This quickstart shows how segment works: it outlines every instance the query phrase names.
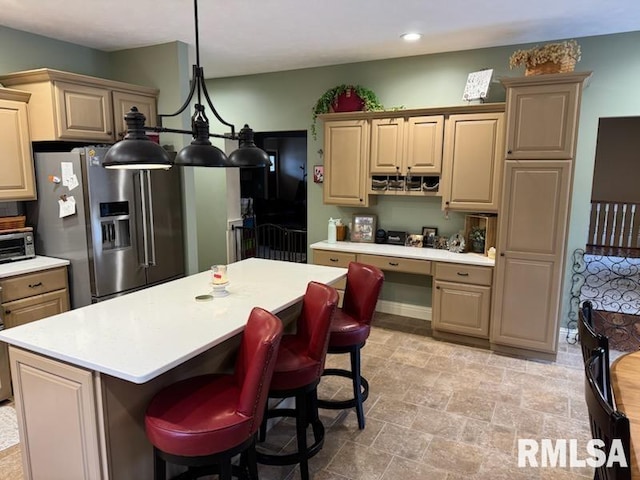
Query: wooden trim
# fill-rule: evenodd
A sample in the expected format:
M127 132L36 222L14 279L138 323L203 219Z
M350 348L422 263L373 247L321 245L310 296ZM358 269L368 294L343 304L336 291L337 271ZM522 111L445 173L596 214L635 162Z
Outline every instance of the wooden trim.
M470 105L444 106L390 111L365 111L334 113L324 114L318 115L318 118L324 121L351 120L362 120L382 118L401 118L419 116L444 115L456 114L475 113L505 112L505 102L497 102L495 103L490 103Z
M20 85L27 83L63 81L92 86L104 87L114 90L135 93L145 93L151 96L157 96L159 93L159 89L151 87L135 85L123 82L110 80L74 73L45 68L37 69L13 73L1 76L0 81L3 85L8 86Z
M13 89L5 88L0 87L0 100L6 100L17 101L27 103L29 102L32 93Z
M586 81L591 77L593 72L588 71L586 72L575 72L539 75L535 75L520 77L504 77L498 79L505 87L522 86L527 86L553 84L573 83Z

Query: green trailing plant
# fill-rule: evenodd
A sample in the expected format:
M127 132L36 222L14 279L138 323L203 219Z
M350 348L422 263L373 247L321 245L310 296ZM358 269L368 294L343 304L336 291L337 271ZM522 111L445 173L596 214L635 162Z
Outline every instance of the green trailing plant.
M470 232L469 235L469 239L473 242L484 242L486 237L486 229L479 227L475 226L477 227L472 227Z
M363 110L368 111L377 111L385 109L373 91L359 85L352 85L342 84L326 91L317 101L312 110L313 112L311 130L314 140L317 139L317 135L316 124L318 115L330 112L332 106L337 100L340 95L351 89L363 102Z

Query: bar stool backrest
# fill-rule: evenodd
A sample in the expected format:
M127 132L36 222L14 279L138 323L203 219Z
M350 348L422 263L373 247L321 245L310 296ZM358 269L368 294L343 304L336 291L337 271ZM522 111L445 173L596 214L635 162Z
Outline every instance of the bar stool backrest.
M590 301L584 301L579 311L578 332L581 345L583 360L585 363L591 359L595 350L599 348L603 351L604 355L603 361L607 367L599 370L598 384L601 385L602 391L609 404L614 406L613 397L610 381L609 368L609 349L607 337L596 332L593 326L593 318L592 305Z
M349 262L345 292L342 308L343 312L355 319L360 323L369 325L371 322L384 279L384 275L381 270L377 267L356 262Z
M296 335L302 341L307 342L307 355L315 361L320 361L323 366L328 346L328 342L331 322L338 302L338 293L333 287L316 282L309 282L305 295L303 299L302 310L297 321L297 331Z

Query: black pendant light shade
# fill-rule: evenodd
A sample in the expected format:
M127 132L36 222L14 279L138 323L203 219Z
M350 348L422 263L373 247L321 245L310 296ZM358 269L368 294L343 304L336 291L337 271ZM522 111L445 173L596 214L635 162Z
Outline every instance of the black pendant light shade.
M179 151L174 161L175 166L218 167L232 167L232 164L224 152L210 143L209 138L209 126L205 119L197 118L192 123L196 136L189 146L185 147Z
M127 125L127 133L123 140L117 143L109 149L103 160L102 165L106 168L129 169L169 169L172 165L172 161L167 151L158 144L150 140L145 133L144 125L145 117L136 107L132 107L130 111L125 115L125 121Z
M182 106L175 113L158 115L158 127L144 127L145 118L134 106L125 117L127 125L127 134L124 139L110 148L102 164L107 168L147 169L168 168L173 164L180 166L226 167L263 167L271 165L268 155L256 146L253 140L253 132L247 125L236 135L234 125L224 120L218 113L212 103L206 87L204 73L200 64L198 14L198 0L194 0L196 63L193 67L193 73L189 94ZM145 135L145 131L180 133L193 135L192 143L178 152L173 163L167 152L159 145L153 142ZM191 120L191 130L168 128L162 126L162 117L174 117L182 113L191 103L195 95L196 101L194 106L195 112ZM208 139L212 137L239 140L239 148L228 157L223 151L212 145ZM230 128L231 132L226 134L211 134L209 128L209 122L205 112L203 100L219 122Z
M252 129L246 124L245 124L238 134L239 144L239 148L229 155L229 159L233 166L247 168L259 168L271 166L271 162L266 152L255 145L254 140L254 134Z

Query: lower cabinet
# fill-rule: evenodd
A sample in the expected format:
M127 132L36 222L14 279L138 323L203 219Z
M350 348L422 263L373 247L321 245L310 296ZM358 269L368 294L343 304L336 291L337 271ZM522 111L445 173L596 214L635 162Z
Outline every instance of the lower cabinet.
M489 337L492 272L492 268L468 266L459 264L436 263L433 290L432 317L432 328L435 332L440 331L486 339Z
M15 396L15 406L18 414L20 438L29 440L22 443L22 452L25 480L52 478L102 479L97 411L92 372L49 359L10 346L10 353Z
M5 303L2 306L4 310L4 323L6 328L18 326L64 312L69 310L69 306L68 291L66 289L37 295L14 301Z

